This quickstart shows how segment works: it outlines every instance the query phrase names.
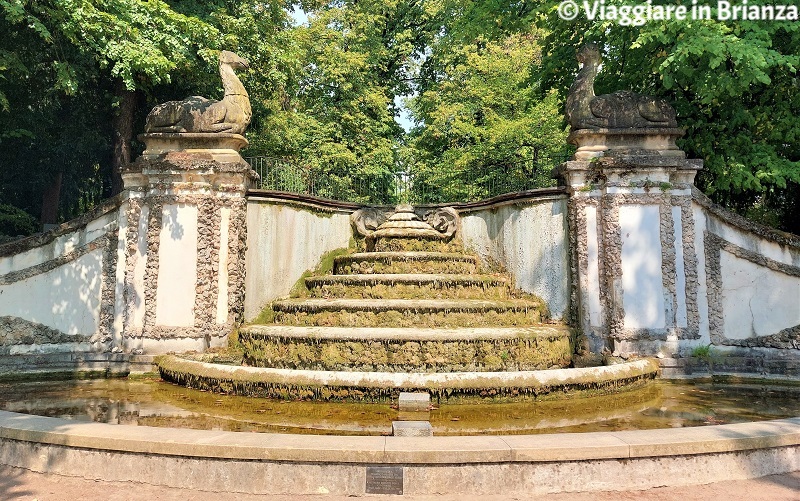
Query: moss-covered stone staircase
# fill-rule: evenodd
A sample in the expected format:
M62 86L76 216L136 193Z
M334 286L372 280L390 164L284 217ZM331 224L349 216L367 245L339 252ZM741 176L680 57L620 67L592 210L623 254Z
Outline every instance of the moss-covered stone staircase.
M286 399L384 401L403 392L426 392L441 402L477 397L500 401L508 399L562 398L586 392L613 391L649 380L657 373L658 363L642 360L608 367L570 368L574 341L568 326L549 322L546 308L542 300L514 289L511 278L501 270L486 269L476 257L465 252L457 239L458 214L450 208L424 212L422 217L411 206L400 206L387 218L380 210L368 208L356 212L351 219L358 234L362 236L360 253L349 251L335 258L324 257L318 270L296 284L292 297L274 302L259 318L259 323L241 327L238 338L243 348L243 367L205 358L210 354L159 357L156 361L162 378L182 385L222 393Z
M427 242L403 245L395 239L390 248L423 248L415 251L384 250L354 253L336 257L331 270L306 278L295 297L271 304L272 323L246 326L240 330L239 339L244 348L244 361L248 366L331 371L410 372L513 371L558 368L570 366L573 347L570 331L566 326L548 323L546 306L537 298L514 289L511 278L505 273L484 271L477 257L463 252L457 243Z

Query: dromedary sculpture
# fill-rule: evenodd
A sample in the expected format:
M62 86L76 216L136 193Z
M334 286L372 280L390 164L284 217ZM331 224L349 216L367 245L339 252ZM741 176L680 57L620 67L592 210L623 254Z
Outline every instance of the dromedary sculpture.
M250 122L252 114L248 93L234 72L239 69L249 69L248 61L229 51L221 51L219 58L219 70L224 90L224 96L221 101L213 100L198 96L193 96L180 101L171 101L155 106L146 119L145 132L150 133L217 133L221 132L243 134Z
M595 96L594 89L594 82L601 61L599 48L594 44L586 44L578 52L577 59L583 65L569 92L566 103L566 115L572 129L619 128L677 127L675 110L664 100L642 95L629 91L618 91L611 94Z

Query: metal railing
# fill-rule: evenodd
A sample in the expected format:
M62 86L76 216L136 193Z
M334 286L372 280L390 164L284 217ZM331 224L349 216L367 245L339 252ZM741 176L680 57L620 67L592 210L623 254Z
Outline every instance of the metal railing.
M394 204L401 197L395 177L392 173L379 174L368 176L344 176L322 172L291 158L267 157L246 157L245 159L259 175L258 188L266 190L288 192L314 196L348 202L372 204Z
M366 176L341 176L316 170L294 159L261 156L244 158L259 175L258 189L287 192L314 196L349 202L388 205L399 203L410 203L415 204L469 202L477 201L503 194L545 187L555 186L556 182L551 175L552 169L568 159L567 155L557 156L541 156L513 159L503 163L473 165L460 169L430 169L420 168L413 171L377 174Z

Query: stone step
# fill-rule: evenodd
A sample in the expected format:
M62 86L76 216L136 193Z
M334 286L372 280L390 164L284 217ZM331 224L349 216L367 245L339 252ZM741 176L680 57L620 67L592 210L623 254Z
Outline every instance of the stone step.
M207 364L179 358L172 355L165 355L155 359L164 380L202 390L219 391L223 387L232 394L271 398L294 399L380 401L393 400L402 391L428 391L433 399L446 402L475 397L494 400L516 399L537 400L551 394L595 395L600 391L613 390L637 381L643 384L657 376L658 367L657 361L644 359L612 366L535 371L466 372L442 373L351 371L324 371L228 366L220 364Z
M567 326L547 324L526 327L460 328L414 328L312 327L257 325L243 327L239 332L239 340L245 352L245 361L248 366L311 370L418 372L484 371L503 370L535 370L570 366L574 346L572 332Z
M375 274L330 275L306 278L307 287L320 287L325 285L342 284L346 285L411 284L423 285L428 284L443 284L457 286L481 286L506 285L510 281L505 277L500 275L478 274Z
M518 299L505 300L443 299L295 299L273 302L276 323L289 325L375 327L389 326L402 327L464 327L530 325L541 321L544 309L539 301Z
M294 326L269 324L271 325L249 325L241 327L239 333L243 336L273 338L284 340L307 339L313 342L328 341L417 341L421 342L436 341L493 341L513 339L557 339L572 336L571 327L560 324L542 324L520 327L458 328L424 328L412 327L408 328L392 327L375 328Z
M0 355L0 381L14 381L54 379L58 380L97 377L124 377L131 373L154 372L153 356L116 353L76 352L32 353L14 355Z
M416 274L420 273L443 274L469 274L477 272L480 264L478 258L474 256L456 253L428 252L365 252L336 257L334 263L334 275L355 274Z
M498 301L492 300L467 300L397 299L387 300L365 299L290 299L273 302L273 309L277 312L295 313L300 312L310 313L339 311L366 312L378 313L382 312L421 313L485 313L490 311L501 312L516 312L539 311L541 304L537 301L521 299L514 299Z
M429 437L433 436L433 429L429 421L394 421L392 424L392 435L402 437Z
M486 298L502 299L508 297L510 292L508 279L498 275L432 274L356 274L352 275L332 275L307 278L305 282L312 297L340 298L372 298L397 299L414 297L418 298L439 299L471 298L475 299Z

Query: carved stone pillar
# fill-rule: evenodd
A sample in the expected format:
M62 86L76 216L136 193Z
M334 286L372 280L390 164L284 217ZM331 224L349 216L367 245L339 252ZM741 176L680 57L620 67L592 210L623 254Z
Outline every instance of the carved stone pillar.
M698 338L697 283L697 262L692 205L692 185L696 172L702 168L702 160L688 160L674 142L684 131L673 128L622 129L586 129L574 131L568 140L578 147L574 160L563 164L559 170L570 192L570 229L572 236L578 323L587 338L590 351L635 352L641 354L666 353L680 339Z
M126 192L122 221L120 255L124 255L124 267L119 271L124 307L122 335L118 345L128 352L161 353L169 351L203 350L224 344L243 309L246 189L256 174L237 152L248 143L242 135L221 133L153 133L139 136L147 144L143 155L123 169L122 175Z

